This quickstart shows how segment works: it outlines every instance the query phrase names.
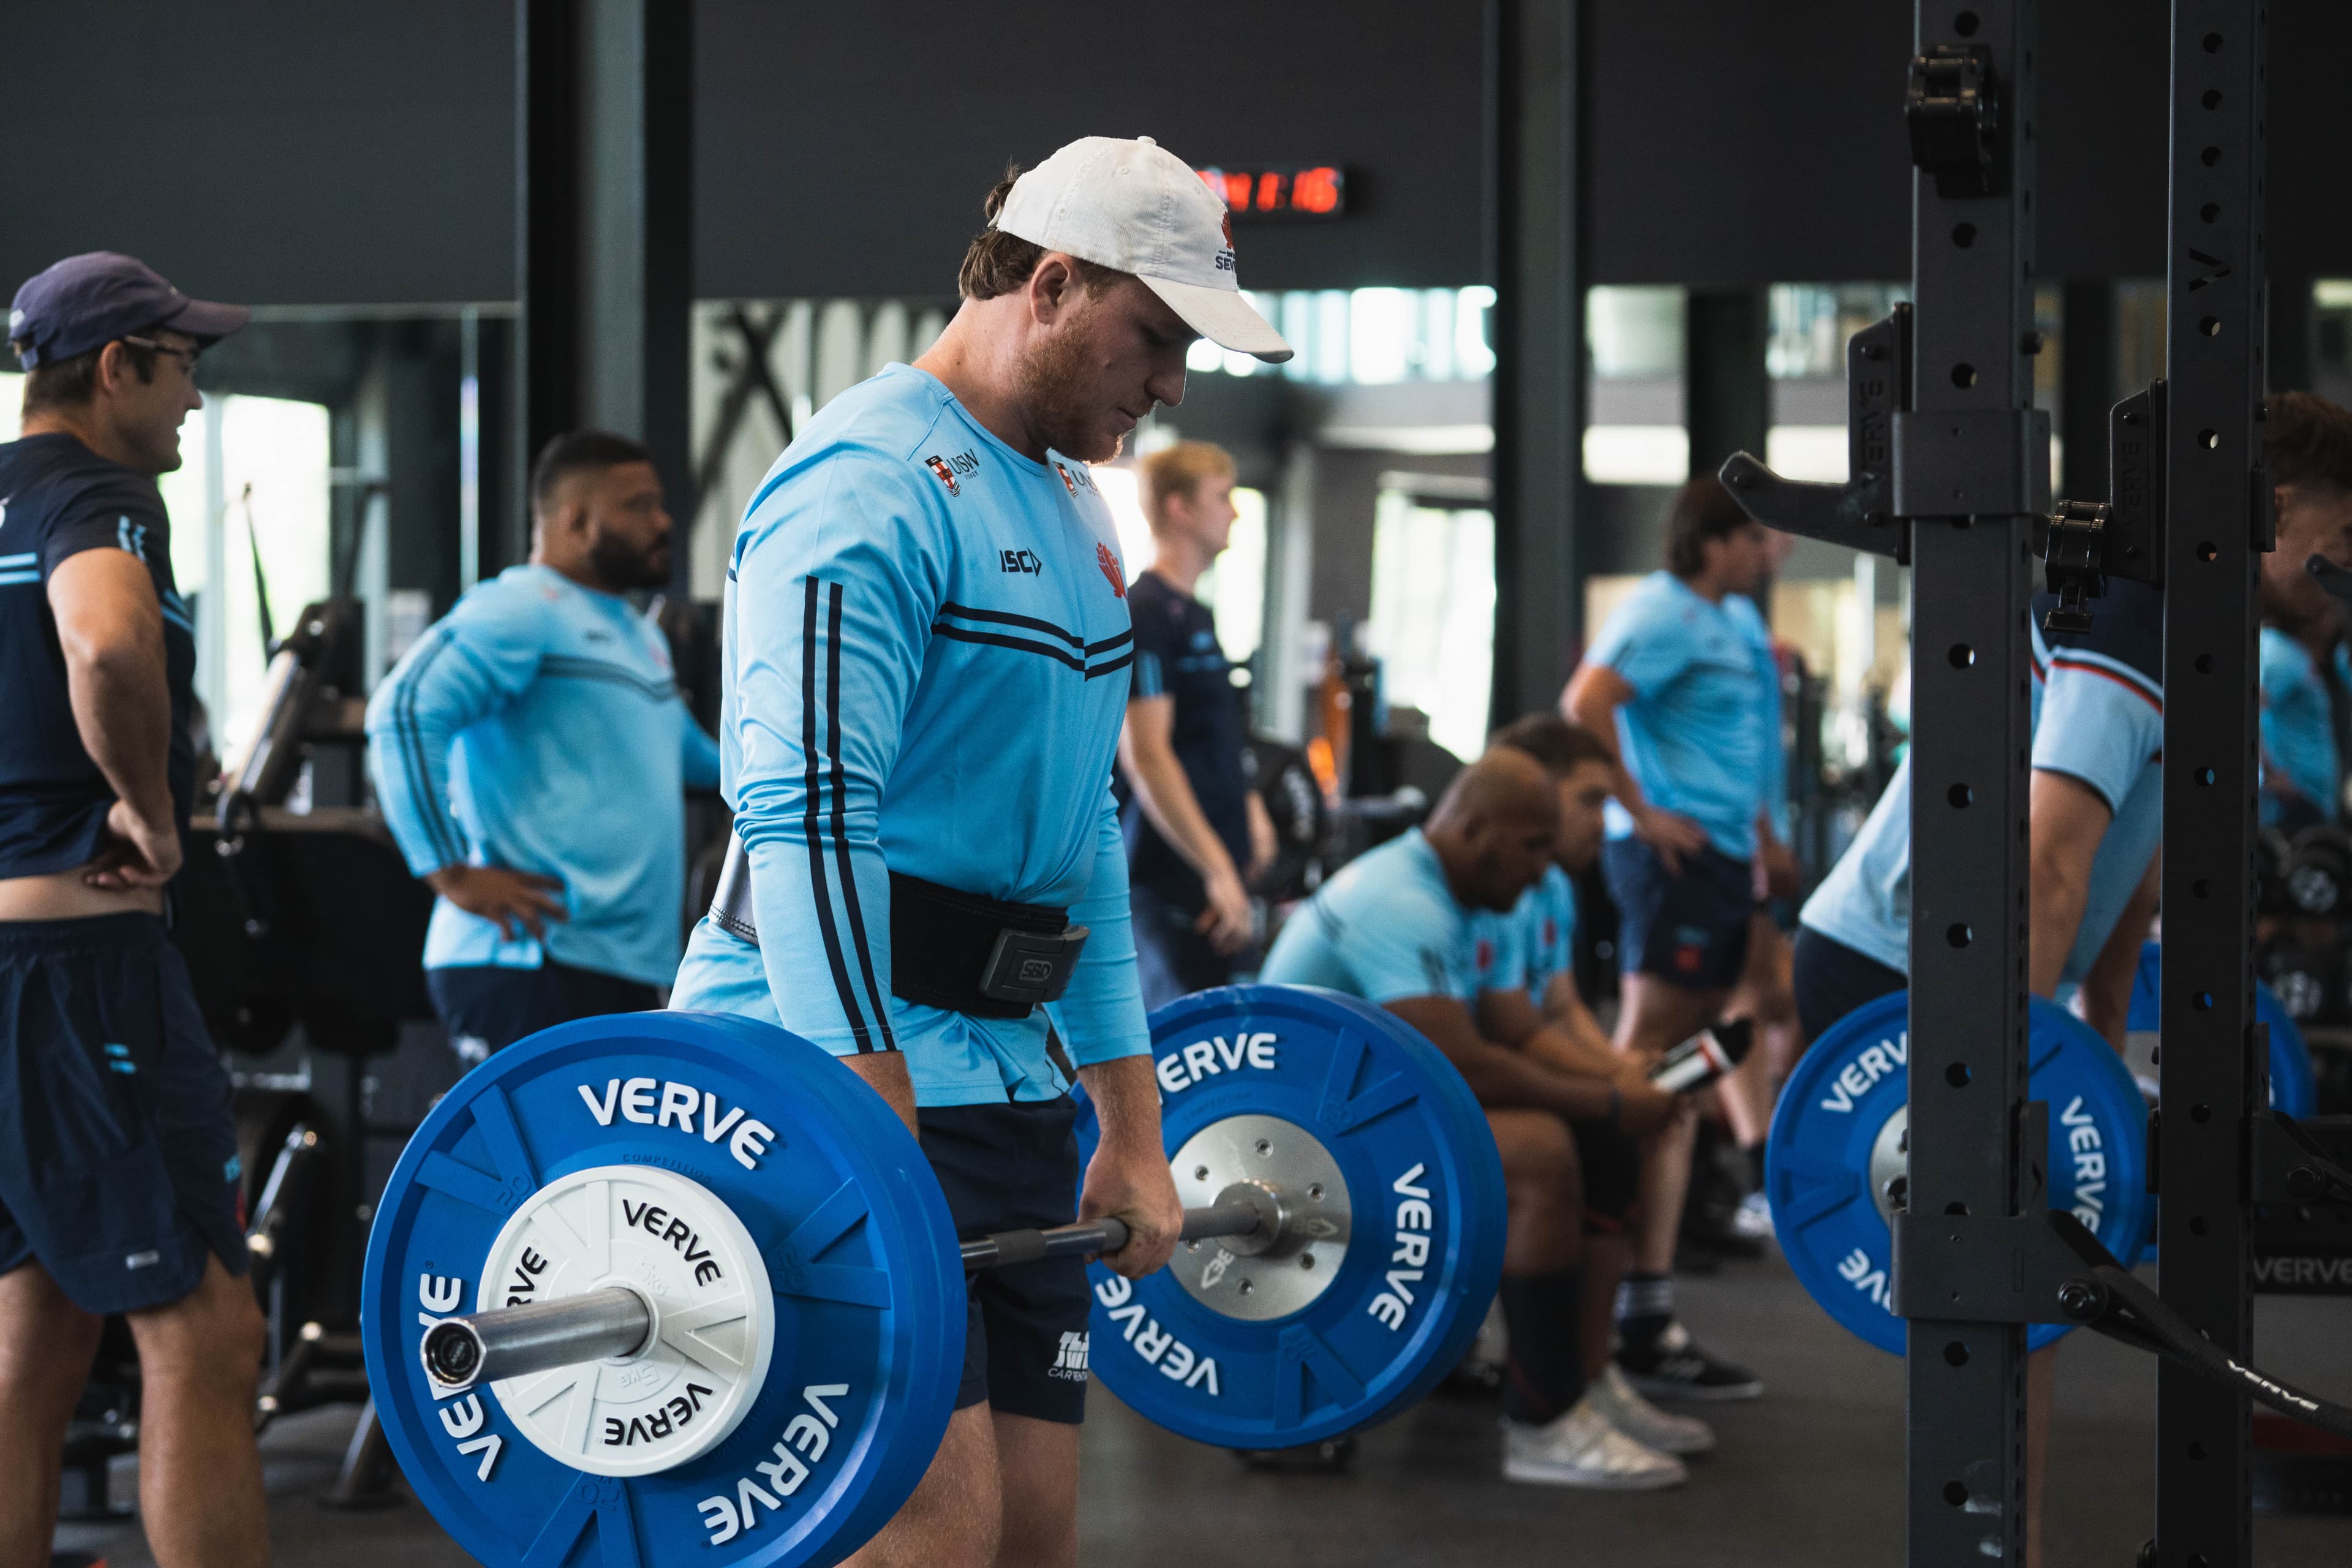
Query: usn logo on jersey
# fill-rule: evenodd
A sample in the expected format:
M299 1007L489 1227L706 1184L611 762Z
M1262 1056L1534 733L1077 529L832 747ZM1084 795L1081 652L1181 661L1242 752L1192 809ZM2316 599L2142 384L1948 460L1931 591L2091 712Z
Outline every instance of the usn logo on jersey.
M959 475L968 476L976 470L978 466L976 456L972 452L967 451L944 458L936 455L926 456L924 462L946 488L950 496L960 495Z
M1069 494L1075 498L1080 489L1094 489L1090 476L1082 467L1075 470L1057 460L1053 463Z

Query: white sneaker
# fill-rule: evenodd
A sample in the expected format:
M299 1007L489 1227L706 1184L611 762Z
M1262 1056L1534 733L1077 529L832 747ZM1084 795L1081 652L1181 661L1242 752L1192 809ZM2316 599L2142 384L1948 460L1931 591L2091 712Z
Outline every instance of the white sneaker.
M1706 1453L1716 1447L1717 1438L1709 1425L1696 1418L1670 1414L1658 1408L1635 1390L1612 1362L1591 1387L1587 1398L1598 1405L1616 1430L1644 1447L1667 1454L1684 1456Z
M1539 1428L1507 1420L1503 1475L1509 1481L1592 1489L1648 1490L1683 1485L1688 1474L1679 1459L1648 1447L1618 1431L1611 1423L1591 1390L1570 1413Z
M1731 1227L1736 1235L1751 1240L1761 1241L1774 1239L1775 1234L1769 1199L1760 1190L1750 1194L1745 1198L1732 1217Z

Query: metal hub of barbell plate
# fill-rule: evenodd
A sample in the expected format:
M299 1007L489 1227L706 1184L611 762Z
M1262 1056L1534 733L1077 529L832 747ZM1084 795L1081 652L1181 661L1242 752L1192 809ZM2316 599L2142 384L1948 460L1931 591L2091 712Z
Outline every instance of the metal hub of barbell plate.
M1897 1202L1898 1195L1907 1193L1907 1104L1897 1108L1884 1123L1871 1148L1867 1177L1871 1196L1882 1217L1891 1226L1893 1215L1905 1205Z
M767 1373L774 1335L774 1303L766 1266L750 1233L728 1205L698 1182L657 1167L611 1164L575 1172L543 1186L519 1208L499 1232L483 1263L477 1311L560 1300L618 1285L643 1298L653 1313L653 1331L633 1353L562 1365L492 1384L492 1393L526 1439L569 1467L604 1476L646 1476L686 1464L725 1439L756 1400Z
M1204 1239L1180 1245L1169 1267L1171 1274L1191 1297L1225 1316L1253 1321L1284 1317L1317 1300L1338 1277L1350 1238L1351 1204L1340 1169L1324 1144L1294 1122L1265 1115L1244 1113L1213 1122L1189 1139L1171 1161L1179 1195L1188 1208L1244 1200L1257 1207L1272 1226L1246 1237Z

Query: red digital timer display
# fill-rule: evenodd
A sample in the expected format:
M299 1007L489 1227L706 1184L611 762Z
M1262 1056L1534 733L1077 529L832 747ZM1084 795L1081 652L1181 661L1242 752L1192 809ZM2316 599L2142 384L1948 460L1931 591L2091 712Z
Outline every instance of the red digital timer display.
M1224 200L1235 215L1337 217L1345 211L1345 178L1342 169L1330 165L1261 165L1245 168L1208 167L1198 170L1200 177Z

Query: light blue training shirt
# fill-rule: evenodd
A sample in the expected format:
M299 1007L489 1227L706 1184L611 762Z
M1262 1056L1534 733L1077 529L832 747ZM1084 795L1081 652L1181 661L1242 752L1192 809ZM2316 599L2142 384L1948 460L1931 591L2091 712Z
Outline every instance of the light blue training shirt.
M1381 1005L1404 997L1445 994L1475 1007L1479 993L1496 982L1501 946L1491 931L1482 937L1471 910L1455 900L1434 847L1417 827L1354 858L1326 882L1285 922L1258 973L1262 982L1322 986Z
M1047 1048L1049 1019L1078 1068L1150 1051L1129 923L1126 856L1109 780L1129 689L1133 637L1116 524L1083 462L1031 459L992 435L930 374L897 363L829 403L777 460L755 494L736 539L727 589L721 784L752 867L757 946L705 920L691 933L671 1005L773 1021L838 1056L901 1050L920 1106L1051 1100L1068 1087ZM982 1018L908 1002L891 994L893 964L924 962L890 945L891 871L1000 900L1064 908L1091 932L1063 999L1021 1020Z
M373 696L366 715L371 775L388 826L416 876L464 862L556 877L568 918L547 921L544 943L437 900L428 929L425 965L538 968L545 959L652 985L667 984L676 970L684 888L684 790L718 784L718 752L678 696L665 635L625 598L585 587L546 565L520 564L476 587L409 649Z
M2339 816L2339 754L2330 693L2315 659L2301 641L2281 628L2265 625L2260 634L2261 735L2266 758L2304 797L2318 808L2323 821L2335 822ZM2352 683L2352 656L2340 642L2334 649L2334 661L2338 684Z
M1757 676L1758 721L1761 729L1764 748L1762 764L1763 808L1776 836L1785 843L1792 832L1786 747L1784 735L1781 672L1768 624L1755 600L1745 595L1727 595L1721 606L1748 641Z
M1524 893L1513 910L1504 915L1480 910L1473 915L1472 929L1475 941L1492 943L1495 955L1481 980L1482 990L1524 989L1539 1009L1552 977L1572 968L1576 910L1574 884L1557 863L1548 866L1541 879Z
M2099 794L2114 814L2094 859L2084 910L2060 981L2074 985L2086 975L2144 876L2161 836L2160 746L2162 712L2160 602L2137 585L2111 579L2106 598L2094 605L2094 631L2045 641L2040 627L2050 596L2036 596L2032 612L2032 769L2074 775ZM1855 838L1801 911L1801 922L1891 969L1907 973L1910 907L1910 758L1906 756Z
M1715 849L1738 860L1753 859L1757 847L1755 819L1765 799L1766 738L1759 713L1758 646L1732 610L1707 600L1667 571L1654 572L1612 613L1584 658L1613 668L1633 693L1616 711L1621 757L1649 804L1690 817L1705 829ZM1633 818L1612 799L1606 811L1606 833L1613 839L1633 836Z

